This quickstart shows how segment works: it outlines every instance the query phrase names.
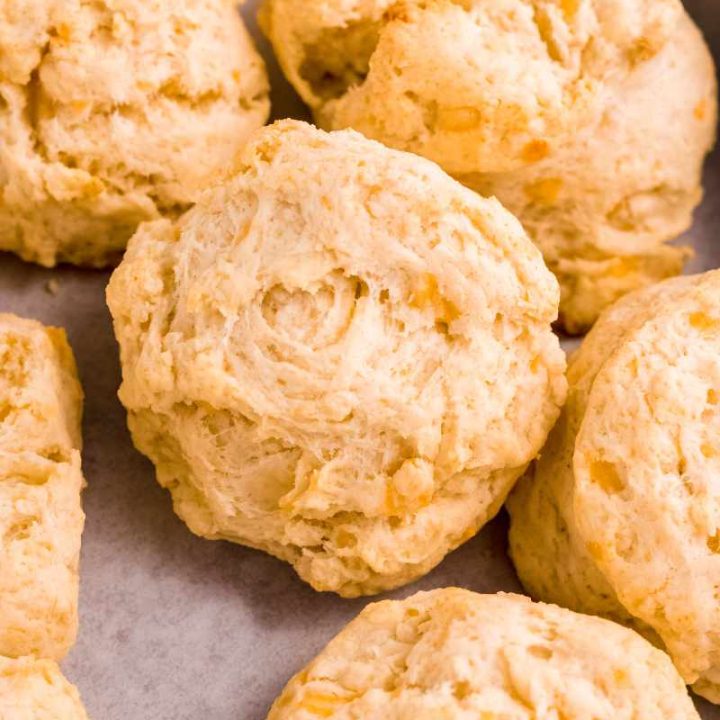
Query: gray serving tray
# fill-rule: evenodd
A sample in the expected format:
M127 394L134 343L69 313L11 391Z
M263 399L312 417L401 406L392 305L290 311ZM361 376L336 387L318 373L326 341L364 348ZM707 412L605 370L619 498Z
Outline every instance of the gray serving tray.
M115 344L103 292L110 274L63 267L49 272L0 253L0 311L10 311L67 328L79 365L86 394L84 470L89 484L84 497L87 521L82 554L81 623L79 641L63 666L67 674L79 687L92 720L263 720L270 704L291 675L315 655L369 600L348 601L315 592L298 580L290 567L263 554L234 545L195 538L173 514L168 495L155 484L152 466L134 450L125 427L125 415L115 396L120 377ZM506 520L503 515L422 580L391 595L398 598L422 589L458 585L482 592L521 590L506 554ZM706 198L689 237L698 254L690 269L696 271L720 266L720 154L716 153L707 165ZM307 117L306 111L280 75L265 42L259 41L272 73L274 117ZM720 0L688 0L687 5L699 21L720 57ZM720 708L698 701L703 718L720 720ZM242 9L255 33L256 1L250 0ZM47 288L50 279L59 283L55 295Z

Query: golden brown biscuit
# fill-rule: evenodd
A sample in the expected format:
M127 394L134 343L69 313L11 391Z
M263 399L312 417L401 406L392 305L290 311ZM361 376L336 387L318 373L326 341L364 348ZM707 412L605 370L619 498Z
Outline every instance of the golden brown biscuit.
M166 216L177 217L240 148L250 132L264 124L268 113L267 83L262 61L256 51L231 0L112 0L34 0L20 3L0 1L0 248L50 267L60 261L99 266L116 261L140 222Z
M674 279L631 294L606 311L574 357L569 368L570 393L568 403L532 475L522 480L508 502L512 518L511 553L523 583L533 596L583 611L605 615L633 625L667 649L685 680L709 700L720 701L720 645L716 630L720 621L717 588L720 583L719 502L720 451L716 450L720 427L720 271L703 275Z
M561 319L569 332L585 331L607 305L630 290L679 273L689 253L663 244L686 230L701 196L700 176L703 157L714 141L716 120L716 83L713 62L701 36L678 0L453 0L319 0L310 7L302 0L264 0L262 20L288 78L314 111L321 126L331 129L352 127L391 146L427 156L470 187L486 195L495 195L520 219L562 283Z
M444 589L415 595L403 601L387 601L370 605L333 640L310 665L292 679L271 710L267 720L316 720L320 718L378 720L556 720L560 718L607 720L699 719L682 681L667 656L633 632L611 622L538 603L517 595L481 595L461 589Z
M136 445L155 462L160 483L171 490L176 510L195 533L258 547L290 562L313 587L349 596L372 593L409 582L427 571L495 515L512 485L541 446L565 399L564 356L549 326L557 314L558 286L519 224L497 201L484 199L460 185L427 160L388 149L351 131L329 134L289 120L260 132L243 152L235 178L209 193L176 224L161 222L141 226L107 291L123 362L122 397Z
M48 660L37 660L33 658L10 659L0 656L0 720L87 720L87 716L81 702L77 689L66 680L55 662Z
M74 642L77 630L78 596L78 563L84 518L79 496L84 483L80 466L82 392L77 379L74 360L63 331L9 315L0 314L0 655L15 657L26 655L60 659Z

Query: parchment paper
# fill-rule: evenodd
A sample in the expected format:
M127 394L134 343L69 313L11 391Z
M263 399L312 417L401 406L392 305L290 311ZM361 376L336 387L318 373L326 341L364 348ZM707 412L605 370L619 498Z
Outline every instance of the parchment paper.
M87 517L82 556L81 627L78 643L62 667L79 687L92 720L263 720L270 705L290 676L313 657L369 600L348 601L315 592L298 580L290 567L263 554L234 545L195 538L173 514L168 495L156 485L151 465L133 449L126 429L124 413L116 398L119 376L116 347L104 301L104 289L110 274L62 267L48 272L0 253L0 308L67 328L79 365L86 394L83 461L88 487L83 498ZM473 540L447 558L430 576L392 595L398 598L420 590L456 584L482 592L521 590L506 554L506 519L503 515ZM715 241L720 227L720 155L716 153L708 165L706 184L707 195L689 239L699 253L689 270L698 271L720 265L720 248ZM280 75L265 42L259 41L272 73L274 117L308 117L305 110ZM688 0L687 4L706 31L720 58L720 3L716 0ZM720 710L699 701L703 718L720 720ZM249 1L243 11L257 36L254 14L257 2ZM60 284L55 295L47 287L51 278Z

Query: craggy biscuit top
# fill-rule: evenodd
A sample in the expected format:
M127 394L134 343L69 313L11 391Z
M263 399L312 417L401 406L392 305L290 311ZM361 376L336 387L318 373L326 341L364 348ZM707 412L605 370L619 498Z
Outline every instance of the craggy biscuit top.
M571 390L567 408L535 470L534 478L525 480L510 502L513 525L511 540L512 553L524 583L537 596L614 616L633 624L664 644L686 681L711 700L719 699L720 663L716 629L720 620L716 589L720 581L720 492L717 486L720 453L716 448L720 427L720 272L672 280L627 297L605 313L572 361L569 374Z
M80 463L80 422L82 407L82 391L78 382L74 360L63 331L10 315L0 314L0 655L15 657L26 655L58 659L65 655L75 640L78 617L78 564L84 517L79 500L84 482Z
M667 43L683 10L679 0L322 0L309 4L301 0L265 0L261 15L262 25L274 45L287 76L315 111L321 123L329 128L350 127L402 149L412 150L439 162L450 173L507 171L545 158L558 138L577 131L591 119L603 96L604 84L656 55Z
M483 195L496 197L520 220L562 285L560 320L566 331L577 335L589 329L603 309L628 292L679 274L690 254L687 248L667 245L689 228L701 196L702 162L716 139L717 87L714 61L699 31L677 0L321 0L264 0L260 19L288 78L312 108L320 125L330 129L351 127L390 146L431 158L464 184Z
M697 720L697 714L681 680L667 656L632 631L605 620L576 614L555 606L532 603L528 598L508 594L482 595L458 588L419 593L403 601L387 601L370 605L331 642L312 663L292 679L271 710L267 720L352 720L364 718L435 720L476 720L480 718L506 718L510 720L553 720L563 718L606 720L655 720L662 718Z
M249 133L264 123L268 113L267 84L264 69L233 3L228 0L102 0L36 0L20 3L0 1L0 247L48 266L63 261L100 265L116 259L139 222L167 215L176 216L189 206L211 177L237 151Z
M259 133L243 152L234 179L209 193L173 227L168 221L142 226L110 284L108 298L121 348L124 378L121 393L137 445L156 462L160 481L172 490L177 511L196 533L256 545L292 562L313 586L352 595L402 584L426 571L497 512L507 491L542 444L565 396L564 356L549 326L557 314L558 287L517 221L494 200L485 200L455 182L429 161L385 148L350 131L328 134L288 120Z
M605 106L593 124L567 138L554 153L525 168L506 173L475 173L457 178L483 195L496 195L521 221L562 285L561 320L567 332L581 333L589 329L602 310L630 291L680 274L692 251L680 243L668 244L692 225L693 212L702 199L701 177L704 158L715 139L717 122L716 72L712 57L697 27L688 16L683 16L662 52L637 67L630 75L617 78L605 94Z

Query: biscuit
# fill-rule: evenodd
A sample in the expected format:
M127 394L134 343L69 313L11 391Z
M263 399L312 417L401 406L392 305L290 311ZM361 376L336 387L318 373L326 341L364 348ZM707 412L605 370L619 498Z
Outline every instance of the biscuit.
M77 689L66 680L55 662L48 660L39 660L32 658L11 659L0 656L0 720L87 720L87 716L81 702Z
M351 131L328 133L288 120L258 133L244 150L234 177L209 193L175 225L166 220L141 226L108 287L108 301L121 351L123 382L120 393L137 447L155 462L160 483L171 490L176 511L197 535L258 547L293 564L300 576L316 588L354 597L401 585L425 573L496 514L511 486L536 454L557 417L565 395L564 356L550 326L557 313L558 285L518 222L494 200L486 200L452 180L434 164L416 156L390 150Z
M686 682L711 701L720 701L720 644L716 630L720 621L717 588L720 583L720 518L716 482L720 469L717 441L720 430L720 271L698 276L673 279L628 295L603 314L569 365L569 400L532 474L522 480L508 502L512 520L510 536L511 554L525 588L535 597L585 612L597 613L630 624L667 649Z
M0 655L11 657L27 655L56 659L63 657L75 640L78 618L78 568L81 537L84 521L79 495L84 483L80 464L82 392L77 378L74 360L63 331L10 315L0 315Z
M19 4L5 2L0 5L0 248L49 267L61 261L98 267L116 261L140 222L163 217L177 217L192 204L210 180L240 148L250 132L263 125L269 112L268 89L264 67L238 14L235 2L228 0L177 0L170 2L135 0L35 0Z
M310 665L292 679L269 713L268 720L315 720L319 718L382 718L386 720L453 720L503 718L515 720L554 720L558 718L591 718L601 720L699 719L682 681L666 655L629 629L599 618L580 615L558 607L531 602L528 598L510 594L482 595L459 589L441 589L415 595L403 601L386 601L370 605L335 638Z
M320 125L329 129L352 127L391 146L425 155L480 194L494 195L521 220L562 284L561 319L568 332L583 332L604 308L626 292L679 273L689 253L665 244L688 228L701 197L701 170L704 156L714 142L717 104L714 64L702 37L677 0L463 0L375 0L365 3L323 0L308 8L302 0L263 0L262 23L288 78L314 111Z

